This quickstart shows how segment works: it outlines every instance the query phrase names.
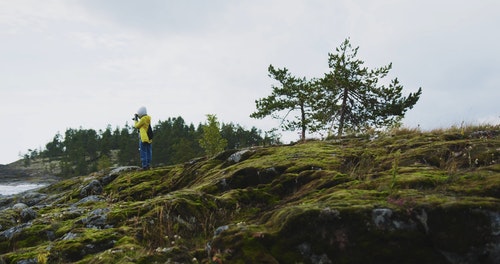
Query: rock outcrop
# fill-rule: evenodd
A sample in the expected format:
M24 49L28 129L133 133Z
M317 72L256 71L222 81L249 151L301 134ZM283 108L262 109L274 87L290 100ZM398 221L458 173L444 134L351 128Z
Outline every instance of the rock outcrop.
M61 181L39 190L0 199L0 263L500 263L500 132L493 130L466 134L457 132L421 133L417 131L381 136L374 140L369 137L346 138L339 141L313 141L301 144L224 152L212 158L201 158L182 164L141 171L134 167L123 167L108 171Z

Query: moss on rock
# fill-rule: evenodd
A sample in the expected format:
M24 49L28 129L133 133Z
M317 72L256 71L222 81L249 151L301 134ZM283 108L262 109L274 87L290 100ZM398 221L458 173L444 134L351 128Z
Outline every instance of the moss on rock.
M20 199L4 200L6 208L0 212L0 262L13 263L34 261L52 263L340 263L495 263L500 261L500 133L450 129L446 131L426 132L403 130L381 135L374 139L367 136L347 137L340 140L314 141L291 145L226 151L211 159L201 158L182 164L143 171L132 169L116 170L63 180L38 191L44 195L28 207L36 213L35 219L21 221L19 212L10 207ZM92 182L102 187L97 194L80 191Z

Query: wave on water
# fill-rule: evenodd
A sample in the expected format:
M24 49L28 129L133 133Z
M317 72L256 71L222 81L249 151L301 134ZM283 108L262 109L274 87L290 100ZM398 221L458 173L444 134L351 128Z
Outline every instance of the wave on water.
M2 195L6 196L7 195L12 195L24 192L30 190L40 188L46 186L46 184L23 183L17 183L15 184L0 184L0 196Z

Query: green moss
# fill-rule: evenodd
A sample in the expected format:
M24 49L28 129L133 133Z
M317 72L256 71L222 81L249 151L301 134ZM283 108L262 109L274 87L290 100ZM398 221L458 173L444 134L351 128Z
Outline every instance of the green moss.
M55 230L55 233L56 237L61 237L63 236L72 230L74 225L74 221L72 220L68 220L70 221L58 221L52 225Z
M140 260L151 253L146 249L138 244L136 240L128 236L124 236L117 241L112 248L95 254L90 254L86 256L81 260L75 263L91 263L96 264L119 263L123 264L127 263L141 263Z
M248 188L244 189L240 189L230 190L220 197L226 199L233 200L233 203L237 203L241 206L254 207L258 208L262 206L271 206L277 201L277 197L263 190L256 188Z
M492 137L477 137L468 129L462 130L423 132L416 130L395 130L370 141L367 135L330 141L313 141L287 146L259 147L248 150L239 162L231 162L226 159L237 150L226 151L211 159L202 158L186 163L145 171L123 172L104 188L103 201L74 205L80 198L79 190L92 179L102 180L104 173L64 180L42 190L49 195L47 206L36 208L39 217L10 241L0 241L1 257L8 263L48 256L48 263L160 263L171 262L190 263L195 256L202 263L220 260L225 263L313 263L321 259L335 263L399 263L411 261L415 263L443 263L447 261L440 252L444 251L461 256L471 256L470 247L488 252L484 246L491 242L493 212L500 211L500 150L499 133L491 133ZM113 228L99 230L86 228L80 220L96 208L110 208L105 223ZM0 215L2 230L19 225L19 213L5 209ZM386 222L380 225L374 223L374 209L387 210ZM225 231L213 233L220 226L229 227ZM211 248L209 257L205 248Z
M479 170L456 175L454 180L447 188L451 191L462 194L471 195L477 196L477 195L481 196L500 197L500 188L499 173L492 171L488 169L482 169L484 170Z
M48 244L44 244L43 246L37 247L27 247L21 248L13 252L2 255L1 261L5 261L5 263L18 263L22 261L32 260L37 261L37 263L44 264L43 260L48 258L49 254L47 250Z
M53 232L51 225L41 224L34 224L29 227L25 229L16 236L13 240L14 247L18 248L31 247L38 245L45 242L49 241L50 237L49 232Z
M75 191L75 186L79 186L83 183L84 179L83 177L76 177L74 178L68 179L61 181L59 181L55 183L41 189L40 188L40 192L49 193L54 193L71 192Z
M118 239L119 235L115 230L111 229L100 230L94 229L76 229L72 231L76 236L72 239L54 241L50 250L50 260L56 262L74 262L82 259L88 255L97 253L113 247L115 243Z
M442 172L434 172L432 173L428 171L419 172L407 173L396 176L397 177L396 184L396 188L411 189L432 189L437 187L448 182L449 176Z
M7 229L14 226L18 224L17 222L20 217L19 212L16 211L11 209L7 209L0 212L0 225L3 230Z
M142 201L133 201L131 202L121 202L116 204L109 209L111 209L107 216L107 219L110 224L116 226L120 226L126 223L126 221L132 219L143 216L146 213L151 210L151 206L148 202Z

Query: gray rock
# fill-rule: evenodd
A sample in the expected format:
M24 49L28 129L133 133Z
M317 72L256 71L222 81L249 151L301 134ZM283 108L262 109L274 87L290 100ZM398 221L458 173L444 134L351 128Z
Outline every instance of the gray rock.
M217 228L216 229L214 232L214 236L217 236L224 231L229 229L229 226L227 225L223 225L225 226L221 226Z
M13 205L12 208L14 211L21 212L23 209L28 208L28 205L27 205L23 203L17 203Z
M0 210L2 210L10 207L14 201L14 198L11 196L4 196L0 195Z
M29 206L32 206L37 204L44 200L47 196L46 194L42 194L37 192L27 192L21 197L21 201Z
M27 222L36 218L37 217L37 213L31 208L28 207L28 208L23 209L20 214L21 218L21 219L23 222Z
M130 171L135 171L141 169L140 167L136 166L123 166L114 169L106 176L104 176L101 180L101 184L104 186L108 185L110 183L114 180L122 173Z
M70 232L67 233L61 238L63 241L75 239L78 235L74 233Z
M19 233L26 228L31 226L31 224L29 223L26 223L19 225L0 232L0 241L5 240L10 240L15 235Z
M245 154L251 153L251 151L247 149L245 149L232 154L232 156L231 154L227 160L227 162L233 163L237 163L245 159Z
M92 180L92 181L81 189L80 194L81 197L86 197L92 195L98 195L102 193L103 192L103 188L99 180Z
M35 264L39 263L37 259L36 258L32 258L32 259L19 260L15 263L18 264Z
M114 169L109 173L112 174L120 174L124 172L130 171L134 171L142 169L141 168L137 166L122 166Z
M387 208L377 208L372 210L372 220L376 227L380 228L381 229L386 229L390 227L392 223L391 222L392 210Z
M72 206L65 210L64 210L60 216L63 220L73 219L81 217L85 212L85 209L77 208L76 206Z
M85 203L92 202L98 202L104 200L104 199L99 196L95 195L91 195L84 198L83 198L74 204L74 206L77 206Z
M99 208L89 213L87 217L81 219L80 221L85 227L90 228L103 229L110 228L113 226L111 226L106 223L107 221L107 214L109 213L110 209L106 208Z

